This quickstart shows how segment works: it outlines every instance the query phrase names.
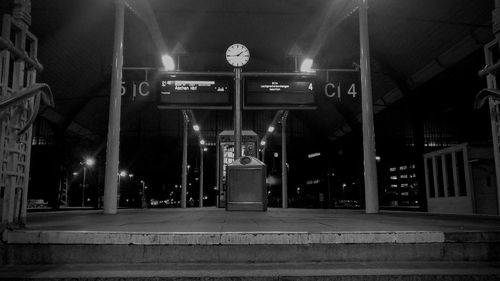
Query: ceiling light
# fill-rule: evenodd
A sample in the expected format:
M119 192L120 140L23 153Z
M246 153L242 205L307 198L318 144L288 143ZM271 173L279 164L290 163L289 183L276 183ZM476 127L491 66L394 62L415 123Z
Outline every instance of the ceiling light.
M313 60L309 58L305 58L307 59L304 59L301 65L300 70L302 72L315 72L312 70Z
M175 65L174 61L172 57L168 55L164 55L161 57L163 65L165 70L170 71L176 70L175 69Z

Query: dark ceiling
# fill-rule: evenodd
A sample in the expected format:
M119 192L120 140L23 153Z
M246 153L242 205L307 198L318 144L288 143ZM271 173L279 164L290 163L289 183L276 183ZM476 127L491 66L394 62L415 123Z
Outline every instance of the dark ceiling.
M124 62L125 67L157 67L161 66L160 53L171 52L179 42L189 52L182 60L181 69L189 71L232 71L224 58L224 52L231 43L240 42L248 46L251 52L251 60L243 71L293 71L294 61L288 54L294 45L299 46L305 55L314 58L316 68L352 68L359 60L359 33L357 0L259 0L245 1L223 0L149 0L126 0ZM460 0L371 0L369 11L369 26L372 59L374 107L376 113L398 100L407 92L416 88L479 49L493 38L491 31L491 14L494 1ZM44 118L61 126L65 133L103 139L106 135L114 22L114 1L90 0L62 0L36 1L32 3L32 31L39 39L39 60L45 67L38 80L49 84L55 96L56 109L47 109L42 113ZM347 105L347 111L333 104L301 115L307 126L331 139L337 139L350 130L353 118L359 120L360 106ZM150 104L143 107L123 109L122 132L135 131L149 126L134 119L140 111L142 121L153 119L162 124L170 124L173 117L178 118L179 110L160 111ZM12 5L2 0L1 12L9 12ZM174 135L180 135L174 122L174 128L165 130ZM130 106L124 101L124 107Z

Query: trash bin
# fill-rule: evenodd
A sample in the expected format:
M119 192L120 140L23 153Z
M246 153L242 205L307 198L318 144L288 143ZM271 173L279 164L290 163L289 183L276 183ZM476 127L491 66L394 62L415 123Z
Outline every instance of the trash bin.
M256 158L249 156L243 156L227 166L227 177L226 210L229 211L267 211L267 198L266 175L266 165Z

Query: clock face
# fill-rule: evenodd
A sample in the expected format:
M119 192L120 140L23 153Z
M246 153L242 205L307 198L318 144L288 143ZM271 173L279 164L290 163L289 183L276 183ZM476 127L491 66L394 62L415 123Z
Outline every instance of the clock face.
M241 44L234 44L230 46L229 46L226 52L226 58L229 64L233 66L234 67L241 67L243 66L249 61L250 55L248 48Z

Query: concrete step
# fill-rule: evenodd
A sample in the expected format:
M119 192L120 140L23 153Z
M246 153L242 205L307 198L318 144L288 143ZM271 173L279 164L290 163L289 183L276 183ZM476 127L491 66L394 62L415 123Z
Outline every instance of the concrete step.
M361 232L322 232L318 233L300 232L232 232L178 233L71 231L39 231L17 230L5 232L3 236L4 245L0 245L0 263L5 265L40 264L121 263L135 264L153 263L271 263L316 262L385 262L417 261L421 262L442 261L466 262L464 261L493 262L500 261L500 232L461 232L407 231L391 232L383 231Z
M236 280L240 281L251 280L320 280L365 281L396 280L400 281L409 280L441 280L445 281L462 280L500 280L500 265L496 263L454 262L407 262L331 263L321 262L319 263L194 263L122 264L75 264L45 265L9 265L0 268L0 280L70 280L74 281L83 280L174 280L178 281L187 280Z

